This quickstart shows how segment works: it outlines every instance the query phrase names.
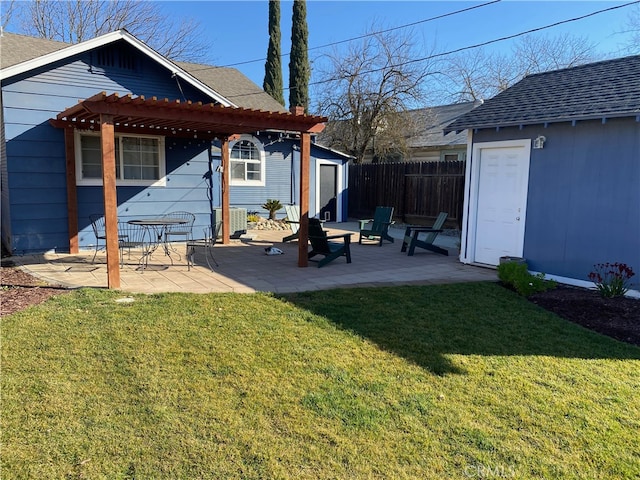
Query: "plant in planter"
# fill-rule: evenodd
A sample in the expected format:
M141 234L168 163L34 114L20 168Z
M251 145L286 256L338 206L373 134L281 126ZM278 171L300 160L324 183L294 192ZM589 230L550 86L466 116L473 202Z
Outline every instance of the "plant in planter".
M283 206L280 202L279 200L273 199L268 199L261 207L269 211L269 220L276 220L276 212L281 209L283 208Z

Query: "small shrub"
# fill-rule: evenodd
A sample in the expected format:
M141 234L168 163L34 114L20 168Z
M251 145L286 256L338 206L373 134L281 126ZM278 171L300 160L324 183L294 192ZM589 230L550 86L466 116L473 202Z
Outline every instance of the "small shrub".
M283 208L283 207L279 200L273 199L268 199L261 207L269 211L269 220L275 220L276 218L276 212L281 209Z
M629 279L635 275L631 267L623 263L612 263L599 263L594 265L594 271L590 272L588 277L596 286L602 297L609 298L624 296L629 289L630 285Z
M555 288L558 283L552 280L545 280L543 273L533 275L527 271L527 265L514 262L508 262L498 265L498 277L503 283L514 290L521 295L527 297L535 293L544 291Z
M257 223L260 219L259 215L258 215L255 213L249 213L247 216L247 221L251 223Z

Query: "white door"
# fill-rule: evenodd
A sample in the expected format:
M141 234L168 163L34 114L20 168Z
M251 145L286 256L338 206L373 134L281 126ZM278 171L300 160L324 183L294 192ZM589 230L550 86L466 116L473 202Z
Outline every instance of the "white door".
M530 150L530 139L519 146L513 144L519 142L505 142L501 147L499 142L488 144L485 148L480 144L477 150L479 162L478 171L475 244L475 262L491 265L498 265L501 256L510 256L521 257L523 253L525 216L528 182Z

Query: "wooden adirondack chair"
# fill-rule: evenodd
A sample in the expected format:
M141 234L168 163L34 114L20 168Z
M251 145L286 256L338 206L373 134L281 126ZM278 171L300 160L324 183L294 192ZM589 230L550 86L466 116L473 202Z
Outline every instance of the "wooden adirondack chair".
M300 209L298 205L285 205L285 209L287 218L286 220L289 224L292 231L292 234L284 237L282 241L285 242L300 238L299 237Z
M393 243L395 239L389 235L388 230L389 226L394 222L392 220L394 208L390 207L377 206L375 210L373 219L367 219L359 220L360 226L359 244L362 244L363 237L365 238L372 239L379 238L378 245L382 246L383 240L387 240Z
M317 255L324 255L324 258L317 262L319 268L341 256L345 256L347 263L351 263L350 242L351 233L334 235L328 235L323 229L320 220L316 218L310 218L308 229L309 239L312 249L308 254L309 259ZM342 242L335 242L329 240L342 238Z
M422 248L431 251L448 256L449 254L448 250L444 249L433 244L433 243L440 232L442 232L442 227L449 214L441 211L432 227L428 227L411 225L407 226L405 232L401 252L405 252L408 246L408 256L413 256L416 247ZM428 233L427 237L423 240L419 240L418 237L420 233Z

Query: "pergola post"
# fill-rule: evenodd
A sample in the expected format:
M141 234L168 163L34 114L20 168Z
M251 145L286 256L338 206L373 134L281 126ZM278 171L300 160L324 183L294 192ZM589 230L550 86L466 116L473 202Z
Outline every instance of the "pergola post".
M107 262L107 284L109 289L120 289L119 250L117 224L117 205L116 182L115 147L115 132L113 119L112 115L104 114L100 114L101 133L102 167L106 244Z
M222 200L221 198L222 222L222 244L230 244L230 217L229 219L230 203L229 181L230 177L229 142L229 137L223 137L221 143L221 163L222 169L221 182Z
M310 133L301 133L300 142L300 218L298 244L298 267L308 267L308 232L309 210L309 194L310 190L309 186L310 178Z
M107 258L108 288L120 288L119 251L117 224L117 200L115 166L115 131L142 135L191 137L197 133L208 139L222 138L221 152L222 168L221 184L222 196L222 244L230 244L230 163L229 140L237 135L269 130L300 133L301 151L300 199L301 219L299 231L299 267L307 267L309 199L310 153L311 134L320 133L324 128L325 117L306 115L302 107L294 107L291 112L275 111L271 112L237 107L228 107L212 102L203 106L202 102L158 101L155 97L148 99L142 96L111 94L100 92L59 113L50 123L55 127L69 129L67 148L68 176L67 181L70 192L75 189L75 179L71 176L75 166L70 163L74 158L72 151L72 136L73 128L101 125L102 166ZM69 220L70 244L77 238L77 206L74 214L71 210L78 200L69 197L70 213L76 217Z
M69 250L70 254L79 254L78 225L78 212L76 182L75 151L75 146L74 129L70 127L64 128L66 167L67 198L68 218Z

